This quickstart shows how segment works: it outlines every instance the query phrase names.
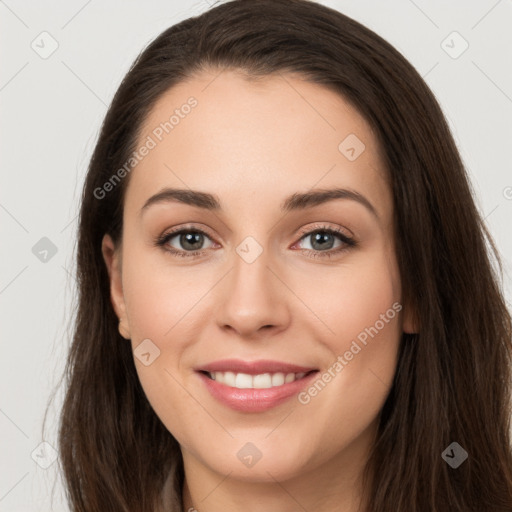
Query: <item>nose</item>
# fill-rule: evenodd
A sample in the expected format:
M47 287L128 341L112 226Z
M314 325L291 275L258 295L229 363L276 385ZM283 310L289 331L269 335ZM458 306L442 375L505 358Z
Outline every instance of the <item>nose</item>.
M254 262L249 263L235 253L233 267L224 280L221 290L220 303L217 312L217 323L221 329L233 331L245 339L253 339L263 336L267 336L271 332L275 334L286 328L290 320L289 300L293 295L285 284L285 277L276 265L271 262L264 251Z

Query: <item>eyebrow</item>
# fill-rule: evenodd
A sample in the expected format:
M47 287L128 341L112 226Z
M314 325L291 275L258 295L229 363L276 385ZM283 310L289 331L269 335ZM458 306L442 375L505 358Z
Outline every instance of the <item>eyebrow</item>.
M338 199L347 199L355 201L362 205L378 219L379 216L375 208L369 200L363 195L356 191L343 188L336 188L332 189L314 189L304 193L295 193L284 200L280 207L281 211L286 213L310 208ZM140 216L151 206L156 204L172 202L178 202L189 205L212 211L222 211L222 207L218 196L209 193L187 189L165 188L149 198L141 209Z

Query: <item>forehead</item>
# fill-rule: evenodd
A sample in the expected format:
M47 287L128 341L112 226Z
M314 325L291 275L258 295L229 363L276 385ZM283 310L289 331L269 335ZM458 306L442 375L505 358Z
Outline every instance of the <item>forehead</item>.
M127 196L139 203L162 188L173 186L203 190L227 197L236 189L237 197L264 194L266 199L275 197L277 205L283 196L317 187L342 186L359 190L374 198L378 210L390 209L390 197L379 145L370 125L341 95L320 85L311 83L291 74L280 74L249 80L237 71L217 71L201 73L171 88L159 98L141 127L138 148L145 144L152 147L132 171Z

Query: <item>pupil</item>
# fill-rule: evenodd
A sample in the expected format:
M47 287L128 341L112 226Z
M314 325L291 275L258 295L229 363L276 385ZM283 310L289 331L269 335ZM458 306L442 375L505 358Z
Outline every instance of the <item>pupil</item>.
M184 248L188 248L191 250L196 250L200 248L201 243L199 243L199 247L194 246L193 244L199 242L197 241L202 242L202 234L200 233L189 233L185 235L180 236L182 237L181 238L180 242Z
M318 241L322 242L323 239L325 241L326 236L327 237L331 237L331 235L327 233L324 234L320 233L316 233L314 236L314 241L312 245L315 249L315 243L320 242ZM324 248L325 250L325 244L320 243L320 249ZM332 240L331 242L331 247L332 245ZM331 248L330 246L327 248Z

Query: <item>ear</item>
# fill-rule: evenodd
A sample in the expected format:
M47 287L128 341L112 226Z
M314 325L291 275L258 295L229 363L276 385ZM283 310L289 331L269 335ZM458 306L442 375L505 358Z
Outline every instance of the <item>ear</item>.
M420 333L420 324L416 309L410 305L405 305L403 312L403 322L402 329L404 333L411 334Z
M102 241L102 254L108 271L110 283L111 301L114 309L119 319L119 333L126 339L130 339L130 331L126 312L126 308L122 286L121 259L121 253L120 248L116 247L110 235L105 234Z

